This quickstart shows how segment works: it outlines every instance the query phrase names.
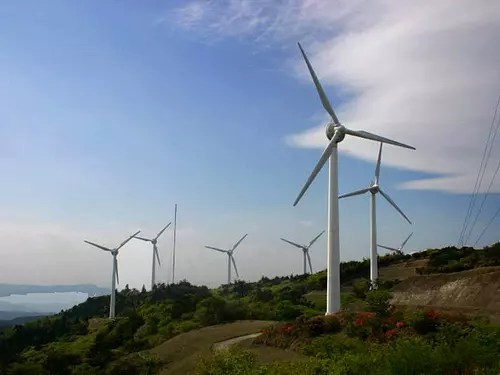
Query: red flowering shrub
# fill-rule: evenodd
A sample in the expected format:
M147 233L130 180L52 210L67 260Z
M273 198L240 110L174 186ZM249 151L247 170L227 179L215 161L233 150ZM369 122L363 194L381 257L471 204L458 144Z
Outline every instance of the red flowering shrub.
M297 337L294 327L290 324L275 324L263 330L261 335L257 337L253 343L282 348L286 348L290 347Z
M357 313L355 314L346 316L343 321L346 333L350 336L359 338L365 340L376 334L381 331L381 319L373 313Z
M325 334L332 334L340 332L342 328L340 317L339 315L331 315L329 316L318 316L307 319L303 317L299 318L293 323L276 324L263 330L262 333L254 342L258 344L263 344L276 347L287 348L291 346L297 341L308 339Z
M337 314L333 315L325 316L323 320L324 332L325 333L337 333L341 331L342 327L341 322L341 318L342 318L340 314Z
M406 321L409 327L413 328L417 334L424 335L431 332L435 332L440 324L459 324L467 327L470 323L470 319L462 314L455 314L445 313L433 310L427 310L425 311L414 311L407 317Z
M386 338L390 338L396 335L399 332L395 329L390 330L386 331L384 335Z

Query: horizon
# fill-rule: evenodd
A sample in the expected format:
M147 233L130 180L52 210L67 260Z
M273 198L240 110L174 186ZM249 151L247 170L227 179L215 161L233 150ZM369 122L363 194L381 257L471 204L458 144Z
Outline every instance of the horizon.
M185 279L196 285L221 285L227 279L227 256L205 249L205 245L227 248L249 232L234 254L241 280L256 281L263 275L294 275L302 271L302 254L279 238L305 244L326 227L326 172L322 171L296 208L291 206L326 144L324 112L296 43L300 41L342 123L350 128L369 131L416 147L416 151L383 146L380 185L414 223L410 225L386 202L377 199L378 244L397 247L413 231L404 252L457 245L500 89L500 51L489 47L500 32L500 4L438 1L417 5L377 1L340 2L285 0L269 3L232 0L221 3L196 1L153 2L139 6L118 1L75 3L56 1L44 4L29 0L0 4L0 24L6 53L0 59L0 95L4 109L0 115L0 165L5 181L0 187L1 283L55 285L89 284L110 288L111 256L82 242L86 240L112 248L139 229L149 239L174 218L174 204L178 204L176 281ZM369 198L362 196L340 200L341 262L369 257ZM339 194L367 187L374 174L379 143L348 138L339 146ZM150 284L152 250L148 243L132 240L119 252L119 291L127 284L137 289ZM500 205L500 182L495 179L467 245L473 245ZM157 283L171 281L173 223L157 242L163 267L157 268ZM326 233L309 249L314 271L326 269ZM497 139L480 192L485 194L500 157ZM480 248L497 242L500 225L497 219L476 245Z

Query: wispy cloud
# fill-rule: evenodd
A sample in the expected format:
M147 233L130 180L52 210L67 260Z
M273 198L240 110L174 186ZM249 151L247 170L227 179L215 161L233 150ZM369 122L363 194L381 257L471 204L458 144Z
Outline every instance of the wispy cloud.
M299 223L300 224L305 227L311 227L313 225L313 221L309 220L300 220Z
M324 86L335 86L338 93L349 94L350 101L337 107L340 120L350 127L364 129L414 145L417 152L385 147L383 164L434 174L440 177L408 182L401 187L415 189L428 189L452 192L467 192L472 189L500 86L500 50L496 48L500 27L500 3L491 1L441 0L416 3L384 0L329 1L309 0L255 1L229 1L190 2L177 10L177 18L171 20L180 28L190 29L204 37L247 37L257 43L274 43L277 48L284 42L292 46L297 39L301 39ZM286 141L289 145L306 148L322 148L326 142L323 125L287 136ZM349 139L341 144L342 151L366 160L374 160L378 145L363 140ZM311 95L316 95L299 54L295 51L294 73L306 84L311 85ZM500 155L497 144L492 155L491 167L485 175L485 181L489 180ZM494 185L494 191L500 191L500 179ZM339 96L330 95L335 105ZM321 108L318 100L318 108L310 108L313 112ZM196 14L181 17L183 13Z

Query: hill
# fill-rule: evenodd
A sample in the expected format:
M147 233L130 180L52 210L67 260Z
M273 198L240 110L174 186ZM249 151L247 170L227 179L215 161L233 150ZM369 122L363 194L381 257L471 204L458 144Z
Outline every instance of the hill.
M8 311L0 311L0 321L6 321L24 317L39 317L43 315L43 314L38 313L34 312L20 311L10 310Z
M494 312L500 314L500 295L498 292L500 289L500 267L483 267L460 272L410 277L404 280L393 288L393 296L392 303L396 305L417 306L415 307L428 306L433 306L452 310Z
M46 315L29 315L27 316L18 316L14 318L10 319L0 319L0 328L12 327L13 326L22 324L27 322L36 320L45 316Z
M104 319L108 315L109 296L90 298L85 302L61 313L5 329L0 332L0 373L17 374L55 375L104 374L152 374L187 366L193 369L194 357L183 364L177 360L186 352L205 352L215 341L240 334L253 333L263 326L257 321L290 321L300 317L306 318L324 315L324 297L312 300L307 296L324 294L326 287L326 271L310 275L295 275L271 278L263 277L257 282L248 283L240 281L211 290L204 286L194 286L185 280L173 285L159 285L150 291L125 288L117 294L116 304L117 318L113 320ZM457 269L492 266L500 262L499 243L481 250L459 249L452 248L432 249L410 255L390 255L378 257L381 273L386 279L381 285L381 290L399 283L392 278L422 280L437 272L450 272ZM341 263L341 279L344 286L343 305L347 307L350 303L367 299L367 284L362 281L369 275L369 260ZM395 293L402 293L414 283L402 280L395 288ZM244 320L253 322L236 323L232 326L219 326L218 330L202 328ZM259 354L272 353L269 348Z
M14 294L19 295L23 295L31 293L53 293L76 292L86 293L90 295L105 295L110 293L110 289L99 287L95 285L89 284L61 285L46 285L10 284L0 283L0 297L9 296Z
M161 375L185 375L193 373L195 363L199 356L206 355L210 353L214 344L233 338L259 332L274 322L271 321L240 321L232 323L211 326L181 334L161 344L150 351L151 354L159 358L165 363L165 367L161 370Z

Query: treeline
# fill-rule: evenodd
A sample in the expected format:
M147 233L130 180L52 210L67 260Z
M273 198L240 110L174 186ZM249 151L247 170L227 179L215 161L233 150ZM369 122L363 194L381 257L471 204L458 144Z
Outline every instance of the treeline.
M482 249L475 249L471 247L464 247L460 248L452 247L448 247L440 249L429 249L419 255L429 259L425 267L417 269L418 274L445 273L458 272L475 268L495 266L500 266L500 241L490 246L487 246Z

